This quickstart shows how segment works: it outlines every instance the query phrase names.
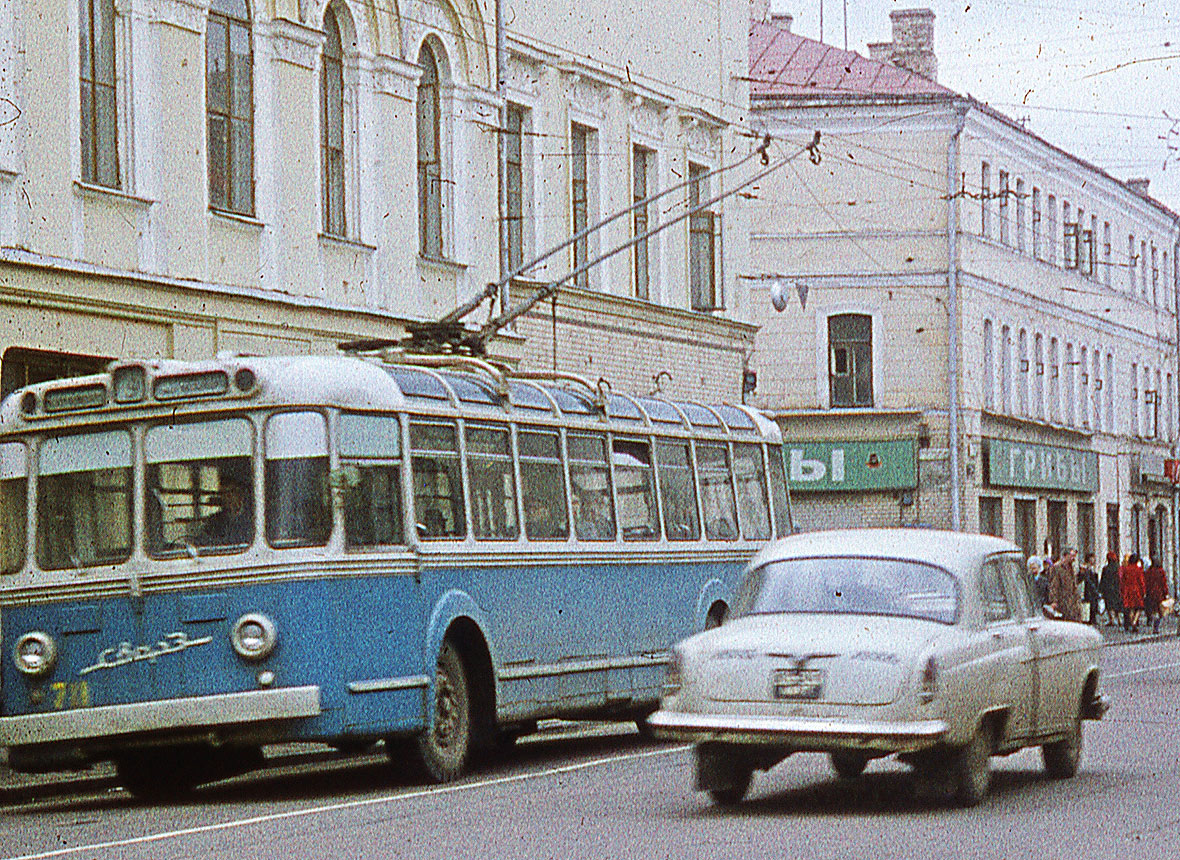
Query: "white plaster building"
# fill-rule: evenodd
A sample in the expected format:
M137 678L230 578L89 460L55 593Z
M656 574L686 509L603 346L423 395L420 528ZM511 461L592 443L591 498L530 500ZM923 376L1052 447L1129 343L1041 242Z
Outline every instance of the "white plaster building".
M5 392L22 382L93 367L112 357L131 354L194 358L220 351L326 351L354 337L398 337L408 322L435 319L500 276L500 181L511 262L520 262L647 193L720 165L735 150L747 110L745 1L726 0L685 11L677 2L585 4L532 0L512 4L499 59L494 4L454 0L329 0L0 0L0 346ZM650 391L660 370L664 389L685 396L737 399L754 330L722 312L748 248L732 200L708 212L610 260L494 343L493 352L511 360L606 376L622 389ZM512 298L620 241L639 226L628 217L614 229L524 275ZM687 207L687 190L648 208L649 221ZM725 186L713 176L697 189L705 200Z
M1144 183L1122 181L1031 133L1017 121L907 69L791 35L787 19L753 22L750 47L753 118L774 136L802 142L820 130L822 159L762 184L752 216L749 308L762 327L751 364L759 373L758 402L773 411L792 441L796 519L804 525L923 523L1003 534L1033 552L1073 544L1102 556L1108 549L1162 557L1174 571L1171 488L1162 475L1177 440L1177 215L1147 195ZM932 15L924 9L893 12L894 46L873 46L874 57L918 57L933 70ZM777 280L786 287L787 307L775 314L768 293Z

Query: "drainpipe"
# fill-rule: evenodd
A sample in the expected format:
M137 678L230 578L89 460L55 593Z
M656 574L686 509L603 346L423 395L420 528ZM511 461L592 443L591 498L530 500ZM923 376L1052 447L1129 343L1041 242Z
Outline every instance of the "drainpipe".
M961 507L960 406L960 314L958 285L959 265L959 235L958 214L959 210L958 181L960 154L960 137L964 127L969 105L957 102L955 109L957 115L954 131L950 139L947 154L947 191L948 203L947 226L948 282L948 381L949 445L951 488L951 529L957 531L962 527Z
M507 220L505 139L508 113L505 71L506 40L503 16L503 0L495 0L495 25L496 29L495 56L496 90L499 105L496 141L497 175L497 226L499 257L499 274L498 281L502 281L511 269L509 261ZM499 298L501 313L507 307L510 284L505 284L501 290Z

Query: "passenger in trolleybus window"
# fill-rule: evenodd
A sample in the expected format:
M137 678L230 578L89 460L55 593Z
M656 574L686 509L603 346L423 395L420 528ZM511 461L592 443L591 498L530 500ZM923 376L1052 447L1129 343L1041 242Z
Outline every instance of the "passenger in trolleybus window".
M615 529L614 524L608 512L608 500L603 492L590 491L583 493L575 492L572 497L573 509L576 532L579 539L588 540L609 540L614 538Z
M238 546L250 543L253 535L253 513L247 488L237 475L230 472L221 476L218 497L221 508L202 522L194 541L197 546Z

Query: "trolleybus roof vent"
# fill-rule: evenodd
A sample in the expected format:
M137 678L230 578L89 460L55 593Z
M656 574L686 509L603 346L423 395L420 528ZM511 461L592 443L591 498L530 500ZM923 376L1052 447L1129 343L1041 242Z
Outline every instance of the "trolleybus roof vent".
M683 426L684 420L679 411L670 402L642 396L638 401L653 422L679 425Z
M610 394L607 403L607 412L610 417L617 419L642 422L644 418L643 412L631 399L621 395Z
M521 382L511 382L510 387L510 397L513 405L520 408L542 410L552 413L553 409L553 404L543 391L533 385Z
M721 422L717 415L707 408L700 404L694 403L680 402L678 404L693 425L700 427L722 427Z
M438 400L450 400L449 394L445 385L437 377L430 373L399 367L387 367L388 371L406 397L428 398Z
M466 404L472 404L494 406L500 402L494 391L473 378L457 374L443 374L444 379L451 387L460 401Z
M755 432L756 427L753 421L747 413L731 405L725 404L713 406L714 410L719 413L731 430L742 432Z

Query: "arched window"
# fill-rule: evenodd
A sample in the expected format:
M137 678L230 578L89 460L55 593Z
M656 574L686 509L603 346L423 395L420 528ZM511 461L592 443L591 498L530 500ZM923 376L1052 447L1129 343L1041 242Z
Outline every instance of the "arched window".
M872 376L872 317L860 314L844 314L829 317L829 360L830 404L834 407L873 407Z
M114 0L81 0L79 7L80 94L81 174L83 182L114 188L120 187L117 122L115 8Z
M419 56L419 65L422 70L417 92L417 147L420 251L425 256L439 258L443 257L440 78L438 62L431 44L423 44Z
M254 211L253 158L253 93L250 15L246 0L211 0L206 37L206 86L209 204L211 208L251 215Z
M329 235L346 236L345 195L343 52L339 28L334 10L330 8L325 11L324 20L325 40L322 59L321 80L321 139L323 198L323 231Z
M1001 331L1001 365L1000 374L1001 396L1001 410L1009 415L1013 412L1012 397L1012 343L1010 326L1004 325Z

